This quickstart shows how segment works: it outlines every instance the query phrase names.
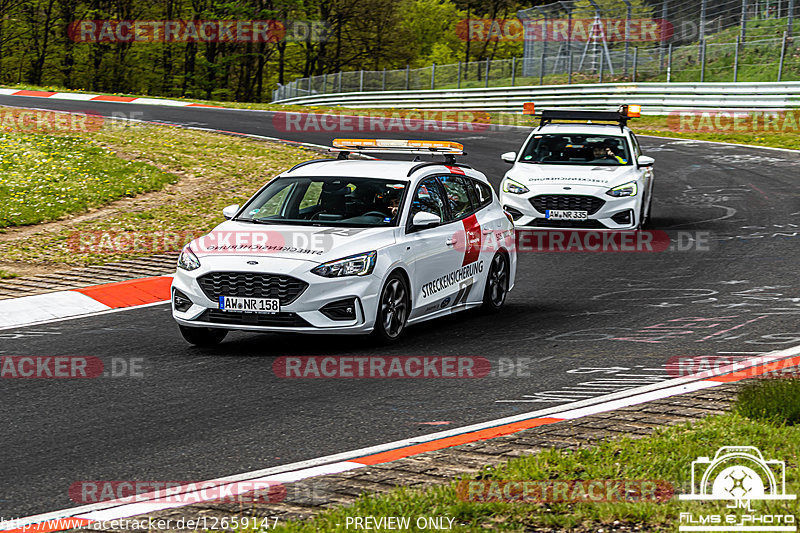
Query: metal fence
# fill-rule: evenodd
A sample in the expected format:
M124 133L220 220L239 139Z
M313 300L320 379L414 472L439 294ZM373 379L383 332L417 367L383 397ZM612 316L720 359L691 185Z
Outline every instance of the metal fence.
M539 107L602 108L627 103L642 104L642 113L658 115L682 110L725 109L757 110L768 111L800 107L800 81L785 82L739 83L733 92L729 83L685 83L587 84L459 89L452 90L396 91L382 91L308 95L286 100L286 104L341 106L352 108L400 108L426 110L443 110L441 109L521 112L524 102L533 101Z
M372 91L416 91L430 89L509 87L524 85L650 81L667 82L692 81L779 81L800 78L800 47L793 36L798 33L798 7L793 0L662 0L646 7L630 7L630 0L622 0L613 8L601 8L595 0L565 0L519 12L518 16L526 28L532 24L545 25L561 20L593 17L617 18L627 24L637 17L657 18L669 21L670 33L656 43L606 40L603 33L590 35L582 41L575 39L557 42L524 37L524 55L510 59L477 61L392 70L339 72L297 79L273 91L273 102L304 95Z

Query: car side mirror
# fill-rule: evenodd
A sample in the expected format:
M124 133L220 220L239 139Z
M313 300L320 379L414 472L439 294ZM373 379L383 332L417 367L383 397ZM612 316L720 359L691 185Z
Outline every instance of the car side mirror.
M508 163L513 164L515 161L517 157L517 153L515 152L508 152L504 153L500 156L502 160Z
M651 157L643 155L642 155L637 158L637 163L638 167L652 167L656 161Z
M222 213L225 219L232 219L236 214L239 210L240 206L238 204L234 204L228 206L223 209Z
M412 228L423 228L435 226L441 223L441 217L437 215L431 213L425 212L420 212L415 214L412 221Z

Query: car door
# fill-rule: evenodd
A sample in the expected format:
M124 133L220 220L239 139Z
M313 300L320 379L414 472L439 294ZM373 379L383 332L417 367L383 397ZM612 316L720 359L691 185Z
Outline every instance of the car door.
M456 238L455 249L461 253L460 262L461 271L458 282L458 290L451 306L460 306L470 302L481 301L491 253L484 245L492 230L492 222L480 205L471 179L465 175L449 174L440 177L448 202L449 220L454 227Z
M458 281L463 255L458 249L456 230L458 226L451 220L444 190L438 178L431 175L419 181L410 202L407 232L407 245L411 248L414 259L412 271L412 290L414 294L410 319L433 313L451 306L458 291ZM422 211L429 212L441 217L442 223L434 227L415 228L411 225L414 215Z

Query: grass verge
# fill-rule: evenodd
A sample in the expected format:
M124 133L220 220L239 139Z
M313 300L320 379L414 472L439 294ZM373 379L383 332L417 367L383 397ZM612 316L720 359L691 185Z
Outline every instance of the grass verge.
M37 149L36 164L20 154L16 169L20 180L0 187L0 214L6 208L16 224L54 219L61 214L71 213L70 217L39 225L0 230L0 267L10 274L29 274L31 265L56 268L103 263L178 249L195 235L203 234L222 221L221 211L224 206L245 200L267 181L288 167L312 157L312 153L304 149L224 135L163 126L116 123L91 132L81 133L81 137L9 134L15 141ZM51 199L63 189L74 192L76 200L59 204ZM20 210L7 205L23 205L31 214L26 220L15 214ZM36 174L24 175L24 164L38 169ZM86 184L97 185L92 197L86 190ZM0 173L0 180L8 180L8 173ZM37 220L33 213L49 214Z
M797 493L800 488L800 474L798 462L800 455L800 431L772 416L769 421L747 418L735 412L726 415L707 418L692 425L687 424L660 430L650 437L639 439L626 438L604 442L595 447L571 451L548 449L534 455L513 459L501 467L486 470L473 478L481 481L535 480L549 482L580 480L652 480L671 484L676 493L691 493L692 462L699 457L712 456L722 446L756 446L766 459L777 459L786 461L786 493ZM619 531L676 531L682 513L731 515L741 516L748 512L726 508L727 502L700 502L682 501L674 497L662 502L655 501L614 503L583 502L575 503L511 503L467 501L461 499L467 492L457 490L457 481L448 485L422 491L401 489L379 496L362 496L350 507L327 511L312 521L281 524L276 532L347 531L348 518L362 517L411 517L411 532L422 528L412 526L418 517L438 517L453 518L453 531L574 531L578 532ZM797 512L795 501L753 501L753 513L790 514ZM775 385L758 383L751 389L756 396L773 395ZM750 402L745 395L740 403Z

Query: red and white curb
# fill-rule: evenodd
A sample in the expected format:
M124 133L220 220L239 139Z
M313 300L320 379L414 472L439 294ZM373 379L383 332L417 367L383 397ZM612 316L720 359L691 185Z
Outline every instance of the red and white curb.
M181 487L170 494L180 494L180 502L166 501L163 494L138 495L135 503L119 500L99 503L18 519L0 530L16 533L44 533L88 526L95 523L122 519L217 498L220 491L215 491L215 496L207 496L208 486L229 487L225 494L235 495L252 491L255 484L262 488L324 475L334 474L396 460L418 454L511 434L536 427L574 419L739 381L800 365L800 346L791 348L766 354L717 369L586 400L464 427L327 456L282 466L235 475L202 483L203 490L192 486Z
M94 101L148 105L172 106L177 107L201 107L222 108L218 106L190 102L179 100L126 96L86 94L81 93L10 89L0 88L0 95L11 96L31 97L78 101Z
M169 301L172 276L159 276L91 286L87 287L9 299L0 300L0 330L13 328L78 317L121 309L149 305Z

